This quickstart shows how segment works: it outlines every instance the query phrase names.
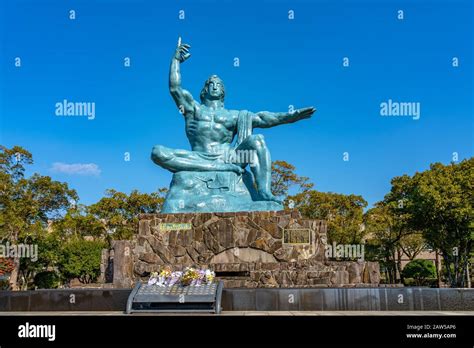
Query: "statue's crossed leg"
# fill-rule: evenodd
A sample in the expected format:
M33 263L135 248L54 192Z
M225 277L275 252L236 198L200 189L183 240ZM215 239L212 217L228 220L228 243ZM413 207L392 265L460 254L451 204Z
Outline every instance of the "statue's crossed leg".
M238 174L242 174L245 170L241 167L231 163L226 163L224 160L224 154L209 154L201 152L178 149L173 149L165 147L161 145L157 145L153 147L151 158L156 164L174 173L180 171L232 171Z

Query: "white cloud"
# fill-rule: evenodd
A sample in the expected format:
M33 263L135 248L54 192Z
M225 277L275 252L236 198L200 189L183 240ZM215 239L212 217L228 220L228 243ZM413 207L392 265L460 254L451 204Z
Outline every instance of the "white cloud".
M67 174L72 175L89 175L96 176L100 175L101 171L98 165L91 163L84 164L80 163L76 163L70 164L59 162L54 162L51 169L54 172Z

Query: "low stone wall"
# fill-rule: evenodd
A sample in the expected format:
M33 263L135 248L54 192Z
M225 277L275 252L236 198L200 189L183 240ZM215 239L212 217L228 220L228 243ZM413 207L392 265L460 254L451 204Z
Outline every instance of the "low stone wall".
M147 214L140 216L139 233L133 240L116 242L114 246L114 283L119 287L131 286L135 281L147 278L152 271L157 271L165 265L169 265L174 269L181 269L189 266L208 267L214 270L218 278L223 280L226 288L244 287L248 288L267 287L304 287L377 286L380 280L378 262L328 261L325 256L326 230L326 221L303 219L298 211L294 211L217 213Z
M266 288L250 289L223 289L222 305L224 311L337 311L353 310L376 311L474 311L474 289L445 289L419 288L335 288L313 289L270 289ZM60 289L54 290L10 291L0 291L0 312L21 311L81 311L125 311L127 301L132 289ZM288 301L290 294L293 301ZM76 300L71 302L71 296Z
M219 274L223 274L220 278L224 283L227 288L233 288L244 287L248 288L263 287L307 288L322 287L358 287L377 286L380 280L378 263L372 262L327 262L327 263L302 260L298 262L260 263L253 263L243 264L235 263L211 264L211 267ZM237 273L242 274L242 270L248 270L248 276L236 276L232 277L224 275L227 273Z

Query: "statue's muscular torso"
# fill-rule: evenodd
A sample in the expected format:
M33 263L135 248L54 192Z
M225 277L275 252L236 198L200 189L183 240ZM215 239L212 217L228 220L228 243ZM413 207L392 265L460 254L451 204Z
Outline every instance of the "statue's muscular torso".
M229 148L236 133L236 127L239 111L235 110L227 110L223 108L216 109L195 103L192 112L185 112L185 122L186 134L190 142L193 151L196 151L215 154L224 152Z

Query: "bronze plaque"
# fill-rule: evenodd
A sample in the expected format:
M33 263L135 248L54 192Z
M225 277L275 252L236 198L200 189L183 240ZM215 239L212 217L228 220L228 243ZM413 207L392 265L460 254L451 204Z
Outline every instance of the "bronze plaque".
M283 238L283 242L286 244L310 244L311 242L311 233L310 229L300 228L292 228L288 229L284 229Z
M160 223L159 226L159 230L164 231L168 231L187 230L191 230L192 228L192 223Z

